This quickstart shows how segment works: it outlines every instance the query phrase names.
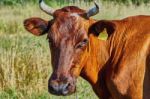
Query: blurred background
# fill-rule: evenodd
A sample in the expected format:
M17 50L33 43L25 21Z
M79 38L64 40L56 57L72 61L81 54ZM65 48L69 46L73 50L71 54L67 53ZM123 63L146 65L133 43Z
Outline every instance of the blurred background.
M90 85L86 81L81 78L78 79L77 84L77 92L73 95L65 97L49 95L47 87L49 85L47 84L51 73L51 68L50 55L48 43L46 39L46 35L41 37L34 36L26 31L23 26L23 22L26 18L33 17L38 17L49 20L53 18L41 11L38 5L38 0L0 0L0 99L98 99L94 93ZM94 18L99 20L104 19L111 20L117 19L121 19L129 16L138 15L150 15L150 0L97 0L102 9L99 14L93 17ZM78 6L83 9L88 9L94 5L92 0L44 0L48 5L56 9L59 8L70 5Z

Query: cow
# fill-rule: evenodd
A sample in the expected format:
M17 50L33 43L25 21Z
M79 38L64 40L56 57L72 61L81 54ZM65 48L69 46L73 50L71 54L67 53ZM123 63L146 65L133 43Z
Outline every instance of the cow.
M99 6L95 3L94 7L88 10L84 10L79 8L75 6L69 6L61 8L56 10L52 8L45 4L43 0L40 0L39 3L41 9L48 14L54 18L48 21L42 19L37 17L33 17L25 20L24 25L26 30L37 36L40 36L46 34L49 41L50 50L52 59L51 58L52 67L53 71L50 78L48 82L48 89L50 93L57 95L61 95L65 96L74 93L76 89L76 79L80 76L86 80L90 83L96 95L101 99L150 99L150 16L143 15L133 16L128 17L124 19L118 20L97 20L90 18L99 12ZM107 32L108 36L107 40L103 40L99 39L99 34L103 32L103 31Z

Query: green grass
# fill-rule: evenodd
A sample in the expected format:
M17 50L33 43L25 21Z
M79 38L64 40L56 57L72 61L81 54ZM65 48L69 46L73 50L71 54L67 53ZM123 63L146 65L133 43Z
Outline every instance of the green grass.
M79 78L77 86L78 86L77 94L66 97L58 97L50 95L47 91L48 80L50 76L51 72L50 55L49 49L48 47L48 43L46 39L46 36L40 37L35 37L31 35L27 35L15 34L11 35L5 34L7 35L1 35L0 38L0 64L0 83L1 87L0 95L0 99L21 99L19 98L26 99L73 99L77 96L74 95L77 95L79 99L85 99L88 95L87 99L91 99L93 97L97 98L96 97L92 91L92 90L89 84L88 84L80 78Z
M97 99L96 95L94 93L91 87L87 82L80 78L78 79L77 84L77 93L73 95L65 97L60 97L54 96L49 94L47 90L48 80L52 71L51 70L50 54L48 45L48 41L46 39L46 35L41 37L37 37L32 35L26 31L23 27L23 23L24 19L35 16L38 17L48 20L52 18L44 13L39 9L38 5L29 4L27 5L22 7L22 6L13 7L5 6L1 6L0 9L0 64L0 99L76 99L76 95L79 99ZM115 4L113 3L103 3L103 8L100 13L96 16L93 18L100 19L121 19L128 16L141 14L145 14L150 15L150 8L149 6L141 5L137 7L133 5L128 6ZM84 7L82 4L82 8L87 9L86 4L84 4ZM104 38L104 35L102 35L102 38Z

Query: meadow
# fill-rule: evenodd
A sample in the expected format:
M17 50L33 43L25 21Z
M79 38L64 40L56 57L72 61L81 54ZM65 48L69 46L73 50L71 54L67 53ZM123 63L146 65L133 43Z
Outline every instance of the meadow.
M34 36L26 31L25 30L23 26L23 22L26 18L33 17L40 17L44 19L49 20L53 18L49 16L42 12L39 8L37 3L34 4L32 3L27 5L21 6L22 5L14 6L0 6L0 99L98 99L97 97L92 90L91 86L84 80L80 77L77 81L77 92L73 95L65 97L59 96L54 96L48 93L47 85L51 72L51 68L50 53L47 38L46 40L46 35L41 37L38 37ZM101 12L97 15L92 18L99 19L110 19L108 20L115 19L120 19L124 18L128 16L139 15L150 15L150 5L141 4L140 6L131 5L127 5L112 3L104 2L101 4L102 8ZM73 4L80 7L84 9L85 9L89 8L84 3L82 4ZM55 8L59 8L61 6L56 6ZM62 8L64 6L68 4L66 4L65 5L61 5ZM93 5L91 2L90 6Z

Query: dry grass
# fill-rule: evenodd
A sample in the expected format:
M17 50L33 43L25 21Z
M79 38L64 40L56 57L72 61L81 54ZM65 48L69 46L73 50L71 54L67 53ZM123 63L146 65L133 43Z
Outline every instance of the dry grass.
M37 37L33 36L24 30L23 25L23 20L27 18L36 16L39 17L46 19L51 19L51 17L50 17L41 11L38 7L38 6L33 5L29 5L22 7L0 7L0 62L0 99L67 99L74 99L76 98L76 94L71 96L65 97L59 97L53 96L48 94L47 89L47 82L51 72L50 54L49 52L48 43L46 39L46 36L41 37ZM131 6L117 5L108 3L104 3L103 8L103 9L100 14L94 17L94 18L99 19L120 19L128 16L141 14L145 14L150 15L150 7L148 6L142 5L138 7L136 7L132 5ZM77 84L78 88L77 95L79 99L96 99L96 97L91 88L89 84L88 84L80 78ZM87 8L86 6L82 6L82 8Z

